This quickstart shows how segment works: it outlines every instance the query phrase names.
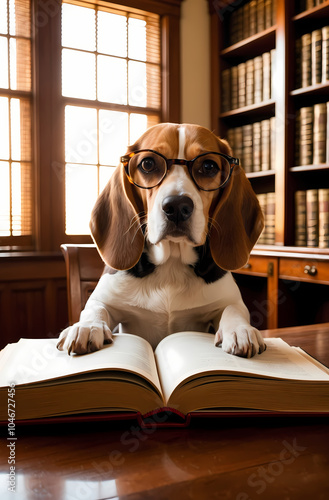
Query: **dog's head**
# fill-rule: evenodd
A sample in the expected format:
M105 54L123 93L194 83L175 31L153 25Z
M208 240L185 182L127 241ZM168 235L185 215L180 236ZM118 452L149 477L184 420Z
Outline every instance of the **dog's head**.
M93 238L105 262L114 269L129 269L139 261L145 244L145 237L149 243L159 246L169 241L182 242L192 247L203 245L208 237L213 259L220 268L227 270L238 269L244 265L264 226L263 216L257 199L241 167L230 157L231 150L227 142L218 138L207 129L194 125L160 124L147 130L134 145L130 146L125 156L121 158L122 164L116 169L109 182L99 197L93 210L90 226Z

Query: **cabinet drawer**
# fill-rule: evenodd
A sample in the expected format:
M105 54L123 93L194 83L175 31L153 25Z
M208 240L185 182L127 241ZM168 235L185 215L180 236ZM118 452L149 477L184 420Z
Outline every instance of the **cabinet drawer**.
M312 259L298 259L280 258L279 267L279 279L289 279L301 281L315 282L329 284L329 261L319 261Z
M244 274L259 276L263 276L268 277L268 269L269 263L270 263L277 259L272 259L268 257L254 256L250 256L248 263L242 268L233 272Z

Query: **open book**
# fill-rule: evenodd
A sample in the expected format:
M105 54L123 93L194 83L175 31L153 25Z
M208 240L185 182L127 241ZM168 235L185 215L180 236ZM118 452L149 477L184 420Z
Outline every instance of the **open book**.
M211 334L195 332L180 332L164 338L154 352L146 340L140 337L128 334L115 334L113 343L96 352L81 356L67 354L56 349L57 339L22 339L17 343L8 345L0 352L0 421L8 420L8 390L13 387L16 407L16 420L34 419L58 416L111 412L134 412L144 415L161 408L171 408L178 413L186 415L192 412L218 412L226 410L256 410L294 412L329 412L329 370L300 349L290 346L279 338L266 338L267 348L265 352L250 359L240 358L226 353L220 348L214 346L214 338Z

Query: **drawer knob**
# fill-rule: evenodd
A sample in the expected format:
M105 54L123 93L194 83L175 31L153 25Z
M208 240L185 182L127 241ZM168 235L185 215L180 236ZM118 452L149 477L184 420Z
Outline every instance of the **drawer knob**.
M249 262L242 267L245 269L251 269L251 267L252 267L250 263Z
M304 273L309 275L311 276L315 276L317 273L317 268L313 265L314 266L305 265L304 269Z

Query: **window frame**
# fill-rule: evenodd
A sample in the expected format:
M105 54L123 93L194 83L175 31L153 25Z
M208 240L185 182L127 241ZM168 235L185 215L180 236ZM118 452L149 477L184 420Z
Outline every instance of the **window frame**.
M9 163L9 176L11 179L12 164L29 164L30 168L29 179L29 185L31 190L30 197L27 194L27 204L30 210L28 214L28 232L22 231L23 234L17 235L0 236L0 251L6 251L19 250L23 249L30 250L34 248L34 215L33 211L34 195L33 191L34 177L34 152L31 143L28 148L29 150L29 159L13 159L11 150L8 160L1 160ZM16 33L12 34L9 29L7 33L1 33L1 37L7 39L8 43L8 51L9 53L10 39L30 41L31 73L31 87L29 90L17 89L12 89L10 82L10 70L8 73L8 88L0 88L0 96L8 99L8 111L10 117L11 100L16 99L20 101L20 108L22 101L28 103L31 113L28 120L31 126L31 139L32 141L33 116L33 77L32 73L33 55L33 39L32 30L28 30L29 34ZM13 223L12 202L10 200L10 233L12 233ZM22 210L22 221L25 217L26 213ZM10 187L10 199L12 194L12 187ZM10 141L11 143L11 129L9 132ZM10 63L10 56L8 52L8 62ZM7 15L8 21L10 15L8 10ZM31 5L31 19L32 17L32 3Z
M65 178L64 137L64 119L65 99L61 94L61 0L32 0L33 16L33 73L34 117L35 184L35 251L58 251L62 243L88 243L92 241L90 235L65 235ZM160 15L161 56L161 96L162 104L160 121L180 122L180 58L177 49L180 45L180 10L181 0L129 0L95 1L89 0L89 3L112 6L118 9L150 12Z

